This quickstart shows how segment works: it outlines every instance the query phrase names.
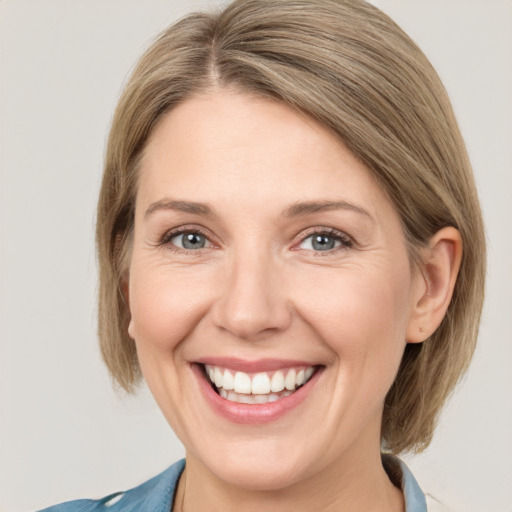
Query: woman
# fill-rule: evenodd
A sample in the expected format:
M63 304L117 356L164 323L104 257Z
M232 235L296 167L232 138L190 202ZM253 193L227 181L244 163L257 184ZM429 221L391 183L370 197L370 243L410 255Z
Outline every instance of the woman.
M107 505L114 510L332 510L427 511L426 499L413 476L395 455L428 447L440 408L469 363L475 343L482 300L485 252L482 222L469 162L447 96L433 69L418 48L390 19L364 1L294 1L242 0L213 15L190 15L164 32L139 62L119 103L110 134L98 211L97 237L100 266L100 341L106 363L118 383L131 392L142 373L164 415L187 449L187 458L140 487L102 500L70 502L47 510L98 510Z

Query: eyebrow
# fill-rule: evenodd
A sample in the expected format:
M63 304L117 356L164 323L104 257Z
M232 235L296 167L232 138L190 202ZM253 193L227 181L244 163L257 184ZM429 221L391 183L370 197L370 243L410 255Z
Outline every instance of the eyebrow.
M319 201L297 202L286 208L283 212L283 216L288 217L297 217L306 216L314 213L335 210L346 210L355 212L365 216L372 220L374 220L368 211L361 207L352 203L345 201L327 201ZM203 216L217 216L214 210L208 204L190 201L175 200L169 199L162 199L151 204L146 211L144 215L145 218L159 210L171 210Z
M307 215L319 212L337 210L347 210L355 212L365 216L373 221L374 219L367 210L355 204L345 201L312 201L310 202L298 202L293 204L284 211L284 216L289 217L294 217L307 216Z
M197 202L166 199L162 199L151 204L145 212L144 217L146 218L157 210L171 210L194 214L204 216L216 216L212 208L206 204Z

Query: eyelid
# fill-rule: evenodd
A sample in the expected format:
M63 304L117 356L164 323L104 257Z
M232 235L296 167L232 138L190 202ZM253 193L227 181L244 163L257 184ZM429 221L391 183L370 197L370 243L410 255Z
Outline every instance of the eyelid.
M172 250L179 251L199 252L201 249L196 249L192 250L179 247L171 243L172 239L178 236L189 233L197 233L204 237L210 245L202 249L206 249L217 246L212 240L212 236L202 227L195 225L182 225L165 231L159 238L157 244L159 246L164 246Z
M336 250L341 250L349 248L353 246L354 242L353 238L344 232L334 228L328 227L314 227L302 232L297 238L299 239L293 244L292 250L299 250L302 243L313 235L325 235L336 239L342 242L340 246L324 252L327 253L331 253ZM320 253L323 251L313 251Z
M196 225L185 224L165 231L158 239L156 246L162 247L166 247L173 251L197 253L204 249L219 247L219 245L212 240L212 236L209 231L200 226ZM291 250L300 250L300 245L308 238L315 235L325 235L336 239L341 242L340 246L324 252L331 253L337 250L343 250L352 247L355 243L354 239L346 233L335 228L323 226L316 226L308 229L300 233L296 238ZM173 238L188 233L197 233L205 237L210 246L194 250L182 248L170 243ZM320 253L323 251L312 251L316 253Z

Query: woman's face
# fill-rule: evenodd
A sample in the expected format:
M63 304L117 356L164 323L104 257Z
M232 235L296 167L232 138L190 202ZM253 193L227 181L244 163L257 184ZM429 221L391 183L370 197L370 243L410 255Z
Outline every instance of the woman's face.
M166 115L154 130L147 145L140 172L132 256L129 275L130 335L135 341L143 374L163 413L187 449L187 459L223 481L253 489L277 489L315 477L331 467L354 468L362 460L379 456L381 418L384 398L396 374L406 342L411 313L421 278L412 273L399 218L389 200L363 166L332 133L282 104L231 91L220 90L191 98Z

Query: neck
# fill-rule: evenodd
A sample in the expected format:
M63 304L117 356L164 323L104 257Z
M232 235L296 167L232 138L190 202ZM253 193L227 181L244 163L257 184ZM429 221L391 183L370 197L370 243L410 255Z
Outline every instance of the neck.
M346 454L310 477L279 490L251 489L241 488L221 480L192 455L187 453L187 463L185 471L180 480L174 507L175 512L208 512L220 510L224 512L244 510L244 512L281 512L293 510L295 512L309 512L313 510L321 510L326 512L348 510L352 512L405 512L405 507L402 492L391 483L382 465L379 448L371 453Z

